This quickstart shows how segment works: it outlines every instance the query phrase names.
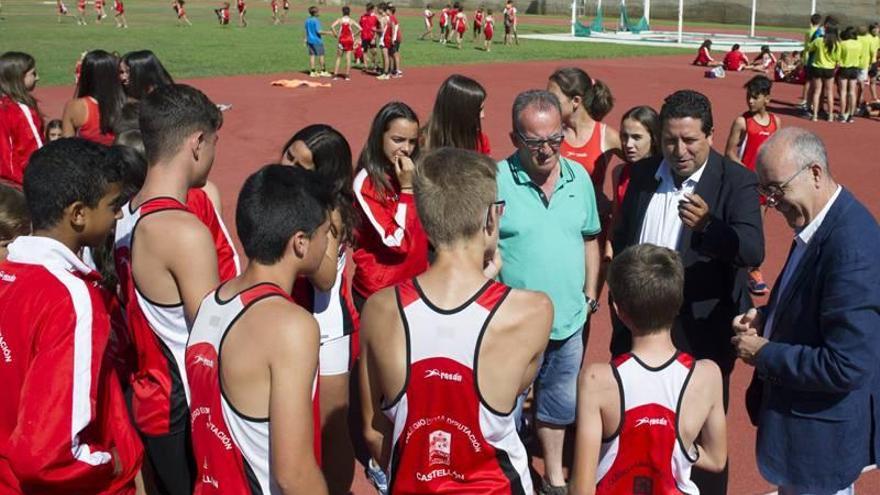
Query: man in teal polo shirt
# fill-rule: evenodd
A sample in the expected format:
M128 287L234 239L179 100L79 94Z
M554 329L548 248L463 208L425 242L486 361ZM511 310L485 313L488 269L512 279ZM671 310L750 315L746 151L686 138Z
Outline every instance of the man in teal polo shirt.
M555 96L545 91L532 90L519 94L514 103L512 139L518 150L506 160L499 162L497 179L499 199L506 202L505 214L501 221L499 246L502 258L501 281L509 286L545 292L554 304L554 321L548 346L536 382L535 404L538 436L544 454L545 476L541 494L566 494L562 462L565 427L575 422L576 384L584 349L582 332L589 315L598 308L597 294L600 257L596 237L600 231L595 195L589 176L581 166L560 156L559 151L563 138L560 104Z

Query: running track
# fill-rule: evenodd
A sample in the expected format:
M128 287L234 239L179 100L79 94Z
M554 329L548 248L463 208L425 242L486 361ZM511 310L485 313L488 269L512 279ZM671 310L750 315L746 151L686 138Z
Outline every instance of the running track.
M715 149L723 148L733 118L745 109L742 86L753 73L735 73L722 80L703 79L701 69L689 66L691 56L575 61L551 61L511 64L471 65L405 69L405 78L382 82L356 73L350 82L334 82L331 89L285 89L270 87L269 82L280 78L303 78L300 73L271 76L239 76L188 81L206 92L214 101L234 104L234 108L226 113L211 178L222 190L224 218L232 230L237 191L250 172L280 156L279 147L298 129L310 123L327 123L339 129L349 140L356 157L368 133L372 116L386 102L397 98L411 105L422 119L428 117L438 85L449 74L458 72L478 79L488 90L484 127L491 140L495 158L502 158L513 150L508 135L510 127L510 107L517 92L530 88L544 87L548 75L559 66L576 64L610 85L617 102L607 122L616 127L624 110L642 103L659 108L665 96L677 89L690 88L705 92L713 103L716 126ZM819 133L828 145L832 173L877 215L880 210L880 182L877 178L877 140L880 135L880 121L859 119L853 124L812 123L789 114L800 97L801 86L774 85L774 110L782 113L783 125L798 125ZM754 462L754 428L749 424L743 405L743 395L752 371L740 362L732 378L728 433L731 463L729 494L764 494L775 489L761 479ZM765 221L767 253L764 271L769 283L780 271L792 234L779 215L771 211ZM602 361L608 360L609 316L604 305L593 325L587 360ZM38 88L36 95L47 118L59 118L66 99L74 93L71 87ZM857 489L862 494L880 493L880 475L876 471L862 476ZM374 493L358 474L354 494Z

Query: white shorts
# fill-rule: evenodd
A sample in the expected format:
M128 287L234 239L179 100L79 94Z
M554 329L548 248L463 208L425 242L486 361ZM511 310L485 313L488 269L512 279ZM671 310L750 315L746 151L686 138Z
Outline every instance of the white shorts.
M351 335L346 335L335 339L325 342L320 345L319 358L319 374L322 376L330 376L343 374L350 372L351 352Z
M858 77L858 81L863 82L867 82L868 80L868 70L866 69L860 69Z

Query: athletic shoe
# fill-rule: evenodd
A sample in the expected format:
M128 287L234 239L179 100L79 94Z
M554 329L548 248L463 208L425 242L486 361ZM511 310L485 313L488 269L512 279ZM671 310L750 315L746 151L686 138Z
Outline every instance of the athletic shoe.
M403 76L403 72L401 71L395 71L392 75L391 73L391 77L395 78L399 78Z
M369 461L368 465L365 469L365 474L368 479L378 491L380 495L388 495L389 491L387 476L381 469L375 461L371 458Z
M334 76L330 73L326 71L322 71L317 74L321 77L329 78Z
M309 77L315 78L318 77L318 73L316 71L312 71L309 73Z
M749 290L753 295L760 296L766 295L769 291L768 285L764 282L760 269L756 268L749 271L749 279L748 284Z
M568 495L568 489L567 485L557 486L551 485L549 481L545 478L542 478L541 486L539 490L539 494L544 495Z
M390 75L388 74L380 74L380 75L376 77L376 79L381 80L388 80L390 79Z

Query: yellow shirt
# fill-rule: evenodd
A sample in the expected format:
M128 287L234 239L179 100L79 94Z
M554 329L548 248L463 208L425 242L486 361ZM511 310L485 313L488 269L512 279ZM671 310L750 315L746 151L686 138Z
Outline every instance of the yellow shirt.
M863 51L864 52L862 43L855 39L841 41L839 44L841 53L838 60L841 67L848 68L862 68Z
M868 69L873 59L871 56L872 36L868 34L857 36L857 39L860 44L862 48L862 53L860 67L862 69ZM875 54L876 57L876 51Z
M841 51L841 47L840 43L835 43L831 52L827 49L824 38L817 38L810 43L808 51L815 55L812 63L813 67L823 69L835 69L840 59Z

